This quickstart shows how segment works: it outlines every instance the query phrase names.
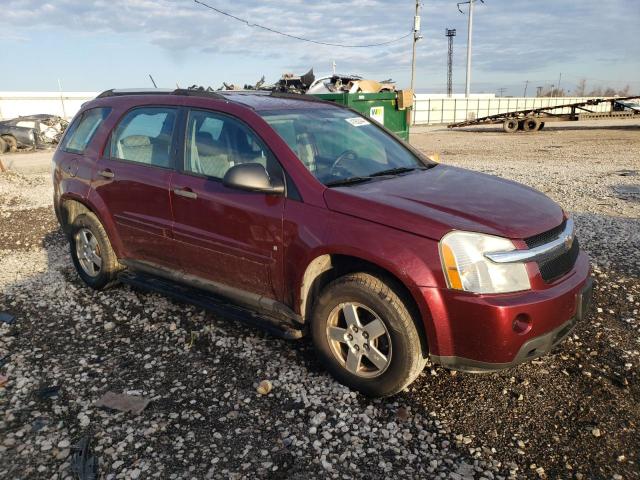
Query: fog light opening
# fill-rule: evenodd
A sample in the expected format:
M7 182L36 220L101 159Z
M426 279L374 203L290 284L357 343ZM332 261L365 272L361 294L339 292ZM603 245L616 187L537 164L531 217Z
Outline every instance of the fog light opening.
M532 322L530 317L526 314L519 314L514 319L512 327L515 333L520 334L518 335L523 335L527 333L531 330L532 326Z

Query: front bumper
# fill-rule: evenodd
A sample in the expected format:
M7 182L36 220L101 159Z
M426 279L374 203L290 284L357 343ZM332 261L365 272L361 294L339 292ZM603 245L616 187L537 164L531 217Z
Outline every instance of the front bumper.
M568 336L575 326L585 318L590 305L593 283L589 275L589 262L585 254L581 253L573 269L566 277L544 289L504 295L476 295L445 289L422 289L431 310L434 336L434 342L430 342L431 360L448 368L469 372L487 372L506 369L546 354ZM513 328L516 317L529 320L530 330L519 332Z

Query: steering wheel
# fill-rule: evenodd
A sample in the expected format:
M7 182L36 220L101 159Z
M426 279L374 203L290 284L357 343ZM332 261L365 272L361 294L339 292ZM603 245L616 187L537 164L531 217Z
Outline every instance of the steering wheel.
M348 159L351 160L355 160L359 158L355 151L348 149L350 150L346 150L339 155L333 163L329 171L329 175L335 175L335 171L340 165L343 161Z

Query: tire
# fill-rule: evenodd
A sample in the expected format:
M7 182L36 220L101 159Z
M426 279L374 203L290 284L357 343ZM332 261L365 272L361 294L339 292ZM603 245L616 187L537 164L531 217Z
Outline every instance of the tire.
M526 132L534 132L538 131L540 123L539 119L535 117L529 117L524 120L523 126L523 130Z
M9 153L10 152L16 152L18 148L18 144L16 138L11 135L4 135L0 138L7 144Z
M518 131L519 127L519 123L517 119L506 119L503 124L503 130L507 133L514 133Z
M92 213L86 213L78 216L71 225L69 236L70 252L75 267L81 279L90 287L96 290L106 289L116 282L118 272L122 269L112 248L106 232L97 217Z
M542 130L544 128L545 124L545 122L540 122L539 124L538 131Z
M6 142L0 137L0 154L6 153L9 147L8 146Z
M311 331L314 345L324 366L340 383L369 397L385 397L398 393L415 380L422 371L426 363L421 336L417 326L418 319L412 316L411 311L396 292L380 278L366 273L351 273L335 280L322 291L313 308Z

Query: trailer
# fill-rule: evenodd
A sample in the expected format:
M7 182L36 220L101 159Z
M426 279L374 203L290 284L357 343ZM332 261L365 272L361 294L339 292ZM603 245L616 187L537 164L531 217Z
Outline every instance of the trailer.
M541 130L547 122L556 121L571 121L605 119L640 118L640 104L629 101L640 99L640 96L631 96L629 97L603 98L592 99L582 102L514 111L487 116L450 124L447 128L453 128L489 124L502 124L504 132L513 133L518 131L533 132ZM602 103L610 103L611 107L609 112L599 112L591 111L588 107L598 105ZM554 109L562 112L554 114ZM562 110L570 109L569 113Z

